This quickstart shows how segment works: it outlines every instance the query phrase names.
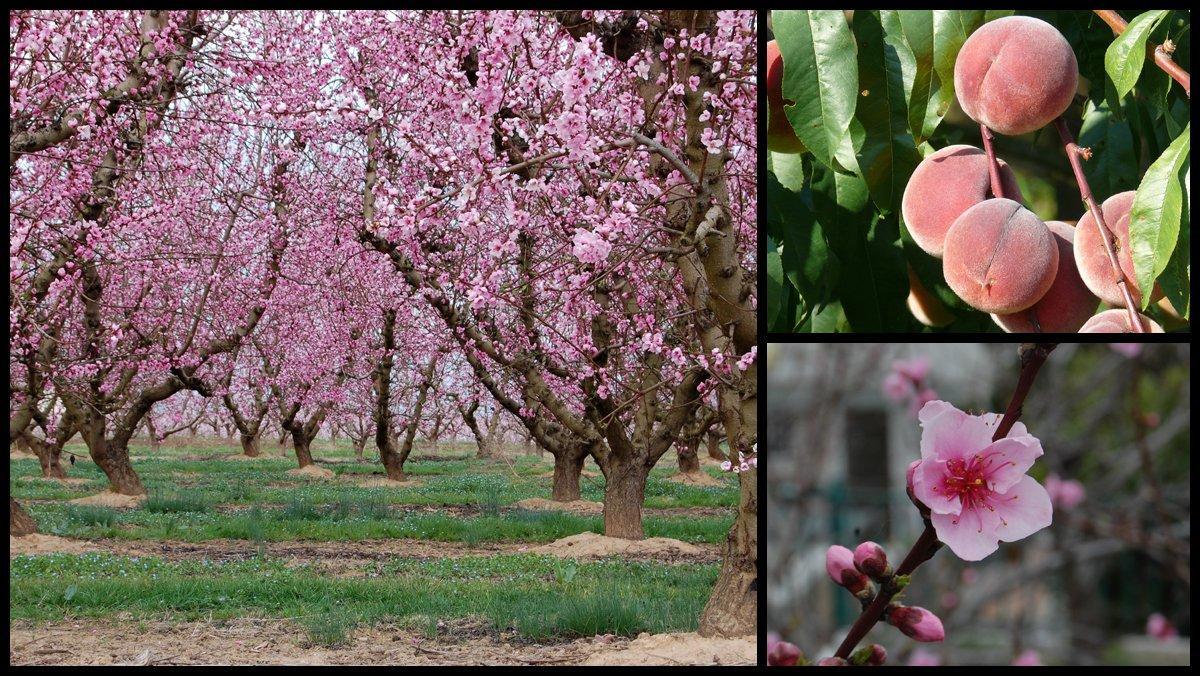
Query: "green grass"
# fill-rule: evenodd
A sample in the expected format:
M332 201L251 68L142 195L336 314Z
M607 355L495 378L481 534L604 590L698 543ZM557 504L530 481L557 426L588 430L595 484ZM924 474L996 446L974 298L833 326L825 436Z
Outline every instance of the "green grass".
M58 555L12 558L10 578L10 620L59 621L65 618L103 617L125 611L135 619L168 617L176 620L227 619L250 615L299 618L312 644L335 646L350 638L356 625L390 621L431 631L430 619L476 618L499 630L514 629L531 638L571 637L607 633L632 636L640 632L693 631L719 570L716 564L663 565L615 560L576 562L525 554L429 561L397 559L370 569L369 577L332 577L307 567L287 567L279 560L256 557L234 562L189 561L169 562L154 557L134 558L104 554Z
M465 517L439 513L419 512L407 513L401 508L380 512L384 507L375 502L346 500L322 506L298 498L284 507L267 509L256 507L228 512L192 512L185 514L145 510L116 510L49 503L31 503L24 505L44 533L74 538L169 539L191 542L225 538L258 541L353 541L373 539L407 538L477 544L487 542L547 542L581 532L603 533L603 517L513 509L494 516L485 515ZM724 540L734 517L732 511L726 516L644 516L643 523L647 537L667 537L695 543L718 543Z

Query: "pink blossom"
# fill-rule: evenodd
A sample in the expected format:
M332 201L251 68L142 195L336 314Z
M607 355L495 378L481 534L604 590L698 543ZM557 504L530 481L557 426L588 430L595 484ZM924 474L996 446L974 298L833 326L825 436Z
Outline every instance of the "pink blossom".
M941 666L941 661L940 656L936 653L918 647L911 652L907 664L909 666Z
M1111 349L1128 358L1134 358L1140 355L1143 347L1141 343L1110 343L1109 346Z
M846 588L856 595L867 587L869 581L854 565L854 554L847 548L837 545L833 545L827 550L826 567L828 573L834 582Z
M928 403L937 399L938 395L936 391L931 388L923 388L914 396L909 405L909 415L914 418L918 417L921 409Z
M883 665L886 661L887 653L886 649L880 644L872 644L870 647L870 653L865 665L874 666Z
M1146 634L1162 641L1166 641L1179 636L1176 628L1161 613L1154 613L1148 617L1146 628Z
M1075 507L1084 500L1086 492L1082 484L1075 480L1063 480L1056 474L1051 473L1045 480L1045 488L1054 506L1069 510Z
M899 629L903 633L916 641L925 642L939 642L944 640L944 629L941 621L934 613L920 607L895 606L888 615L888 622Z
M867 541L860 544L854 551L854 565L862 572L872 578L877 579L884 577L888 572L888 561L885 553L876 542Z
M909 360L897 360L893 362L892 368L893 372L899 373L904 376L913 381L921 381L925 379L928 374L930 367L930 363L927 357L915 357Z
M834 656L832 657L823 658L817 662L817 666L849 666L849 663L843 658Z
M1041 661L1038 652L1032 649L1027 649L1020 654L1012 663L1012 666L1046 666Z
M1006 438L993 442L992 437L1001 418L998 414L970 415L943 401L932 401L921 410L920 419L923 430L921 442L922 461L911 476L914 496L931 509L931 520L939 539L963 560L978 561L997 550L999 541L1011 542L1025 538L1051 524L1052 506L1046 490L1025 472L1043 452L1039 441L1030 435L1022 423L1016 423Z
M901 403L907 399L914 391L914 386L911 380L899 373L893 372L887 375L883 381L882 388L884 395L890 400L896 403Z

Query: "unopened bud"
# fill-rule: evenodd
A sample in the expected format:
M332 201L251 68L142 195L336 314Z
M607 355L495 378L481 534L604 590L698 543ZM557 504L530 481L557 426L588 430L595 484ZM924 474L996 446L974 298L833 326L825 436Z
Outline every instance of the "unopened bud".
M849 590L857 596L868 589L869 581L855 566L854 555L849 549L835 544L827 550L826 563L827 571L833 581Z
M939 642L944 640L944 630L941 620L931 612L921 607L909 607L897 605L891 608L887 621L912 639L922 642Z
M821 659L817 664L817 666L849 666L849 662L843 658L834 656Z
M887 656L886 649L882 646L878 644L872 644L858 649L851 655L850 660L851 665L862 666L879 666L884 664Z
M866 541L857 546L854 552L854 564L862 572L877 581L890 577L891 571L885 552L876 542Z
M914 475L922 460L912 461L908 467L906 473L906 488L907 494L910 500L919 510L923 518L928 518L930 511L928 507L915 496L914 489Z
M767 657L767 662L768 666L796 666L802 658L802 654L798 647L791 643L784 641L779 641L770 647Z

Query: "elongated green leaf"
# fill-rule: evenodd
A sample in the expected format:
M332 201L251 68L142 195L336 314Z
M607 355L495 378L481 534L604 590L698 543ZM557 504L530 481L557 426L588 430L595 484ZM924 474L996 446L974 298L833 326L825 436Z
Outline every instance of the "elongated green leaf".
M1156 10L1146 12L1134 18L1128 25L1123 33L1114 40L1105 53L1105 68L1115 87L1118 97L1122 98L1131 91L1137 82L1146 60L1146 41L1151 32L1167 14L1167 10Z
M1130 244L1138 288L1143 289L1142 308L1148 307L1154 282L1167 266L1179 237L1184 195L1183 172L1190 150L1190 124L1147 170L1138 188L1130 213Z

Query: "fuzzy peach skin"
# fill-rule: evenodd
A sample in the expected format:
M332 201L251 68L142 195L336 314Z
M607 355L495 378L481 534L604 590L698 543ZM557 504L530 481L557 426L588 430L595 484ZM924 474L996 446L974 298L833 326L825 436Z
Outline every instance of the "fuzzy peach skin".
M1034 332L1055 333L1076 333L1095 312L1099 304L1099 300L1082 280L1077 269L1073 251L1074 228L1062 221L1049 221L1045 223L1051 232L1059 249L1058 267L1054 281L1050 288L1040 300L1028 309L1014 314L992 314L993 320L1008 333Z
M1074 252L1077 267L1083 280L1095 295L1110 306L1125 307L1125 302L1115 278L1099 229L1089 209L1079 221L1075 231ZM1136 191L1126 191L1110 197L1100 205L1105 223L1117 240L1115 244L1117 258L1134 302L1140 307L1141 301L1141 290L1137 287L1129 242L1130 213ZM1152 301L1162 297L1161 288L1156 284L1151 297Z
M800 153L808 150L796 136L793 129L784 112L785 102L782 95L782 83L784 72L782 55L775 40L770 40L767 45L767 71L766 82L769 114L768 135L768 149L773 152L788 153Z
M1132 333L1126 308L1106 310L1090 318L1080 329L1079 333ZM1164 333L1163 328L1148 317L1139 313L1138 315L1145 331L1152 333Z
M940 149L927 157L916 167L907 184L901 204L904 221L915 243L928 254L941 258L946 231L959 215L972 206L992 197L986 154L980 148L959 144ZM1014 174L1007 164L998 159L1001 184L1006 197L1021 202L1022 196Z
M1078 64L1070 44L1056 28L1042 20L1024 16L1009 16L981 25L964 43L956 58L954 73L955 91L963 111L972 119L1001 134L1020 135L1040 129L1051 122L1069 107L1078 86Z
M943 259L943 271L946 281L953 291L969 305L984 312L999 314L1010 314L1030 308L1045 295L1053 283L1058 267L1059 249L1049 228L1034 214L1015 201L1004 198L995 198L981 202L962 213L947 231Z

